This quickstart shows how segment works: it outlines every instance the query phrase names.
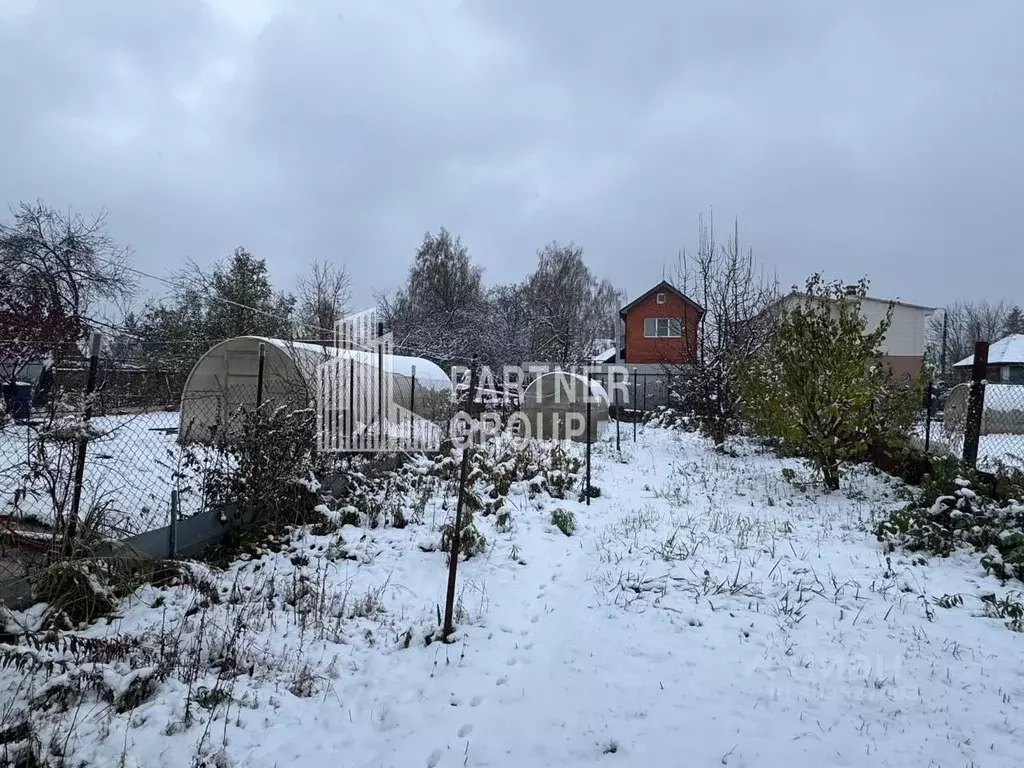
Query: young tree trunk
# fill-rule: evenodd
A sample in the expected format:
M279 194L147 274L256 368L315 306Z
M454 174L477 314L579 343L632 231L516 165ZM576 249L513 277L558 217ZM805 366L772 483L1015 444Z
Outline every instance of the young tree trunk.
M822 466L823 481L827 490L834 491L838 491L840 487L840 480L839 461L833 458L825 459Z

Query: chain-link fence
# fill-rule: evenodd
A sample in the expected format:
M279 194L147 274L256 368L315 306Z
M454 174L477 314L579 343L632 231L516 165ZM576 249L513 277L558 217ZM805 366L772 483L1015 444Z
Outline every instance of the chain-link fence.
M247 417L261 404L264 413L277 409L316 412L312 372L284 364L282 356L250 370L239 371L231 358L217 362L220 367L207 377L191 375L205 370L189 351L176 355L182 366L142 369L127 361L98 359L91 380L89 366L54 366L51 381L33 382L31 399L16 403L14 390L5 391L7 401L0 422L0 581L22 576L60 545L58 536L72 519L77 520L80 533L93 531L106 538L122 539L169 525L173 495L177 515L184 519L209 508L209 477L225 454L216 445L239 435ZM422 377L394 386L395 404L406 418L395 427L404 434L412 415L435 426L445 437L456 407L449 382ZM310 445L296 445L296 450L316 450L316 441L309 436Z
M978 447L977 464L980 469L991 469L1001 465L1024 467L1024 384L989 382L980 385L983 403L977 437ZM954 455L963 456L964 448L971 438L968 411L972 384L967 383L954 386L942 401L941 418L938 422L938 430L933 426L932 433L934 442Z

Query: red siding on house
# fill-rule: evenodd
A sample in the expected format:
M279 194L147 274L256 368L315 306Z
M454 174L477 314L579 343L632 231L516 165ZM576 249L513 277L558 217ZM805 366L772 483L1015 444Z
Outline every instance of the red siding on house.
M625 363L646 364L684 364L694 362L696 355L697 331L701 316L700 309L670 290L664 290L665 304L657 304L657 291L626 310L624 334ZM683 332L681 338L647 338L644 334L644 319L651 318L683 318Z

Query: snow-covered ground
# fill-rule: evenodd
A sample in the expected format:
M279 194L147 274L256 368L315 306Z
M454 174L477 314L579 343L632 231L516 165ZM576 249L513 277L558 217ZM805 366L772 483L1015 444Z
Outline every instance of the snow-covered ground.
M868 529L874 517L895 504L896 482L864 469L845 479L843 493L830 495L803 486L801 464L748 453L739 457L716 456L699 437L645 428L637 445L624 433L622 458L606 443L595 452L594 479L602 494L590 504L511 494L511 530L498 530L495 515L476 519L488 549L459 566L460 612L455 643L424 643L444 602L446 558L433 548L447 513L435 497L407 529L356 529L318 536L306 530L279 553L244 559L208 576L220 599L187 587L145 588L126 604L119 618L88 629L87 637L143 636L173 643L198 677L171 676L130 711L96 701L66 712L36 711L32 716L43 744L55 740L74 765L180 767L201 755L209 766L340 766L387 768L593 766L922 766L1021 766L1024 716L1024 636L981 614L979 595L1009 591L983 573L975 555L918 563L902 553L886 557ZM24 671L0 670L0 700L21 705L69 677L24 683ZM139 658L134 666L116 660L89 669L116 693L153 671L154 660ZM550 524L556 507L574 512L577 530L569 537Z
M107 518L128 535L167 525L169 519L171 491L175 486L175 473L183 471L176 432L179 420L177 411L158 411L122 416L96 417L90 424L103 435L89 444L83 484L83 513L91 504L102 503L108 507ZM10 513L16 488L24 487L23 471L36 443L36 434L30 427L11 425L0 431L0 512ZM29 482L30 493L18 503L20 512L45 522L53 520L53 505L44 480ZM69 447L62 450L60 460L66 468L73 463L73 449ZM193 502L184 494L183 505Z

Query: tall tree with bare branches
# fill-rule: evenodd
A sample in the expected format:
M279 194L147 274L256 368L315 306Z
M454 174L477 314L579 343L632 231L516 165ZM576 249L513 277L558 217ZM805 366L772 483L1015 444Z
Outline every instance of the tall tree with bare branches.
M582 247L572 243L563 245L553 242L538 251L538 266L527 282L526 297L530 311L531 355L534 360L564 365L582 364L592 353L595 339L613 336L621 296L609 281L595 278L584 259Z
M427 233L417 250L404 287L393 296L378 294L378 309L393 334L396 350L432 358L445 365L465 363L472 355L482 351L481 336L486 319L482 269L472 262L468 249L459 238L442 227L437 234Z
M9 284L35 297L45 305L38 307L52 320L59 318L62 326L73 325L75 335L82 340L91 329L106 325L110 315L127 304L133 293L135 282L130 271L131 251L116 244L106 231L105 212L88 219L72 211L62 211L40 202L30 203L22 202L12 210L12 221L0 223L0 273Z
M958 301L933 314L929 320L926 331L929 362L944 376L948 375L951 366L960 360L972 355L975 343L979 341L994 342L1006 335L1007 324L1011 319L1013 307L1004 300L971 302Z
M333 331L337 322L344 317L348 310L351 297L351 279L344 265L339 266L331 262L313 261L308 273L300 277L297 284L298 316L299 322L306 327L305 337L329 344L333 339Z
M749 248L745 253L740 247L737 222L727 242L723 244L716 242L713 217L706 224L702 216L698 223L698 242L696 252L681 252L676 269L675 282L682 292L704 307L705 312L698 328L694 362L688 374L674 379L674 400L685 412L696 418L702 429L719 447L723 447L727 437L738 429L741 412L742 390L739 383L743 368L769 342L775 318L774 308L779 297L777 283L762 271Z

